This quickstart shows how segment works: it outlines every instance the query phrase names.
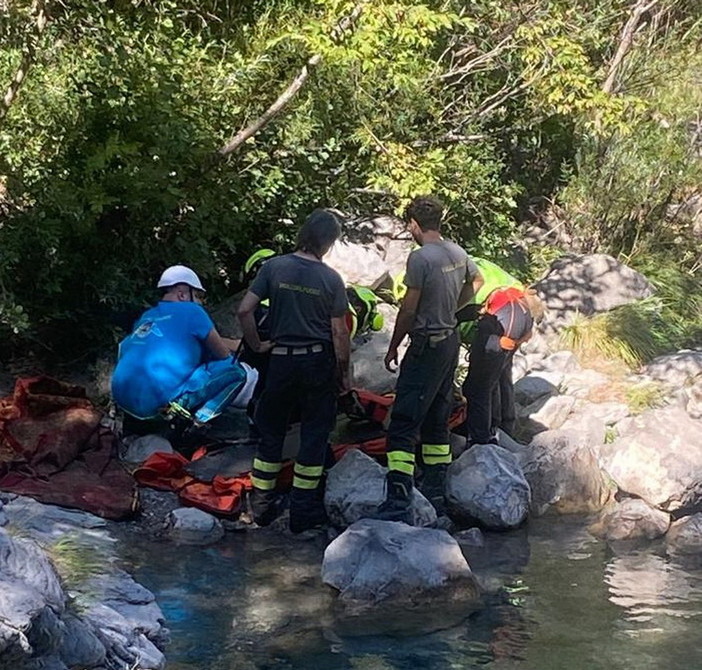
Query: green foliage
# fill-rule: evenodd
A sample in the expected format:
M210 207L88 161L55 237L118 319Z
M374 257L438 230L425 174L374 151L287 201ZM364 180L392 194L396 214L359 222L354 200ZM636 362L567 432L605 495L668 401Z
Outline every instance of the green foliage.
M701 176L697 145L690 139L690 125L700 107L697 11L693 0L660 0L657 21L645 20L622 67L614 94L602 90L630 4L622 0L536 0L528 8L503 0L381 0L358 3L348 0L152 0L148 2L71 0L54 4L24 84L0 126L0 332L9 343L39 342L59 354L117 337L113 325L154 298L153 282L166 264L188 263L206 279L214 302L237 288L238 266L258 244L289 249L298 223L314 206L334 206L356 215L401 211L409 198L421 192L436 192L449 207L447 232L475 252L503 260L520 218L541 214L550 202L558 202L569 237L582 248L625 254L641 265L653 239L666 238L665 259L680 242L694 256L689 228L665 218L668 204L689 195ZM12 81L34 31L31 2L12 0L0 14L0 83ZM217 161L215 152L268 108L314 55L321 59L287 107L234 154ZM682 280L662 300L662 314L675 309ZM554 247L530 254L545 261ZM691 255L683 272L696 266Z

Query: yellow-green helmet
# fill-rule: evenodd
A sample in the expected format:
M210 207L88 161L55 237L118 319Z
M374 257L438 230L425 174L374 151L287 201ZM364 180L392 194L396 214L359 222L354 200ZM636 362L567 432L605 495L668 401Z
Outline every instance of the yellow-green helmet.
M384 324L384 317L377 310L378 296L370 289L356 285L349 285L347 288L347 295L351 294L349 302L350 306L350 311L353 316L353 329L350 328L354 335L358 332L363 332L369 330L378 331L382 329ZM354 305L354 301L358 301L359 305L362 309L363 323L358 322L359 313Z
M274 250L266 248L262 248L253 253L245 262L242 269L241 278L242 281L250 281L258 272L265 261L277 254Z

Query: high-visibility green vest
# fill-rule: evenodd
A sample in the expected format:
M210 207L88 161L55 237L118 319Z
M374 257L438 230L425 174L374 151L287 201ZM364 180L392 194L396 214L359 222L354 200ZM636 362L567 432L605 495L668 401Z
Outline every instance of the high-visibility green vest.
M472 302L474 304L482 305L493 291L500 288L505 288L514 287L524 289L524 285L517 279L494 263L488 260L480 258L473 258L474 261L478 267L483 278L484 283L478 291Z

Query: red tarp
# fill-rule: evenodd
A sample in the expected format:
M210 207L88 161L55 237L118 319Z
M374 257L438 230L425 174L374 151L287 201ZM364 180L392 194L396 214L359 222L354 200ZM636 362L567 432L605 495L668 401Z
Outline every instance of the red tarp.
M17 379L13 395L0 400L0 490L31 496L41 502L84 510L109 519L122 519L131 515L136 509L136 489L134 480L121 466L115 456L116 438L110 430L100 425L101 414L87 398L83 388L46 377Z

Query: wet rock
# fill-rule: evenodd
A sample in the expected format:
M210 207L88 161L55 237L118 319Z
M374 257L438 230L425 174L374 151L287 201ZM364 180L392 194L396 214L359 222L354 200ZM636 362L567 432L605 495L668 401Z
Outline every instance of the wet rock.
M53 653L62 641L62 624L59 618L65 608L65 598L56 573L48 559L34 542L25 538L15 538L0 528L0 669L21 668L23 663L31 658Z
M217 518L197 508L179 508L169 513L165 521L166 534L173 540L181 544L202 545L211 544L221 539L224 534L223 526Z
M329 471L324 498L325 506L331 524L343 528L351 525L360 520L374 515L386 497L385 480L387 470L361 451L355 449L347 452L341 460ZM433 507L418 490L414 488L410 505L414 526L433 526L436 522L436 513Z
M173 453L173 448L169 440L159 435L149 435L139 436L125 442L121 460L131 464L141 464L154 453Z
M63 639L60 650L61 661L70 668L94 668L103 664L106 658L106 652L105 648L91 627L76 616L70 614L63 618L65 627Z
M107 657L113 665L121 664L129 668L136 667L145 670L162 670L165 666L165 656L145 634L133 626L128 619L114 609L102 603L97 603L88 609L84 615L83 619L93 626L97 636L107 651Z
M702 561L702 513L698 513L674 522L671 526L666 537L666 548L668 553L677 557L692 557L699 561Z
M538 328L551 333L564 325L571 323L579 316L589 316L622 306L653 295L654 288L643 275L605 254L579 255L569 254L554 261L545 277L533 285L547 307L545 317Z
M670 515L650 505L641 499L627 498L620 503L616 503L613 507L609 507L604 510L597 521L589 527L590 532L598 538L611 541L646 539L651 540L665 535L670 525Z
M489 593L496 593L500 590L528 565L530 557L530 550L527 527L522 527L511 531L489 532L483 533L481 537L482 543L467 541L462 533L454 536L459 543L464 554L482 591ZM478 529L471 529L465 533Z
M12 524L28 532L33 536L44 542L48 542L64 537L66 533L83 531L98 543L105 541L111 542L106 531L107 522L103 519L87 512L62 508L54 505L44 504L27 497L18 496L5 504L4 510Z
M461 520L476 521L489 528L498 529L514 528L522 523L527 517L530 501L530 489L520 467L516 456L503 448L493 445L475 445L463 454L448 468L446 484L446 498L451 514Z
M528 405L536 401L540 398L554 396L560 394L559 387L563 380L563 374L559 372L544 372L533 372L520 379L514 384L515 396L516 402L522 405Z
M461 600L474 600L478 594L475 580L457 542L446 531L413 527L402 523L364 519L354 524L328 546L325 552L322 568L322 581L339 591L339 598L346 608L361 611L383 603L391 602L396 605L407 603L415 607L421 602Z
M605 468L621 489L642 498L653 505L670 510L702 499L700 484L702 480L702 423L690 418L685 411L679 408L665 408L648 411L638 416L623 420L616 426L621 436L612 443L601 447L600 454Z
M562 514L589 513L601 510L610 498L613 488L608 478L600 469L595 451L585 438L569 431L554 430L539 433L520 456L523 472L531 488L532 498L531 511L538 516L550 509Z

